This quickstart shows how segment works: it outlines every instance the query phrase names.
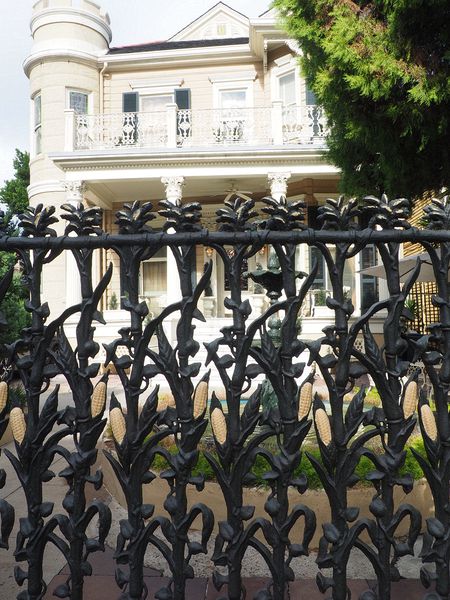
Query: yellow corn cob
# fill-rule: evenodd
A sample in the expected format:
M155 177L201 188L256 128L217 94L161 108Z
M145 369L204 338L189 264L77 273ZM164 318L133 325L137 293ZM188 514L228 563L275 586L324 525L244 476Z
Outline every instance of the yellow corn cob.
M403 413L405 419L409 418L416 411L418 398L418 385L416 381L410 381L406 387L404 395L403 406Z
M173 396L166 394L162 395L164 396L158 397L157 410L157 412L161 412L167 408L170 407L174 407L175 405L175 401L173 397Z
M6 406L8 397L8 386L6 382L1 380L0 385L0 413L2 413Z
M308 381L303 384L300 390L299 398L298 417L299 421L306 417L309 413L311 407L312 401L313 384Z
M26 430L26 424L24 414L21 408L15 406L10 413L10 423L13 436L17 443L22 444L25 436Z
M106 391L107 389L106 382L100 380L94 388L91 400L91 416L94 418L98 416L103 410L105 405L106 399Z
M193 416L195 420L202 415L205 410L207 405L208 391L208 383L205 381L200 381L196 388L194 396L193 409Z
M211 422L213 433L218 443L222 445L226 442L227 436L227 428L226 419L224 414L221 409L215 407L211 414Z
M328 415L323 408L318 408L315 412L315 422L317 430L318 435L324 445L328 446L331 443L332 439L331 429Z
M423 427L428 437L433 441L437 441L438 433L436 423L434 415L429 405L424 403L421 407L420 412Z
M122 443L125 436L126 430L126 424L125 419L121 410L119 407L114 407L110 412L110 422L112 431L114 438L118 444Z

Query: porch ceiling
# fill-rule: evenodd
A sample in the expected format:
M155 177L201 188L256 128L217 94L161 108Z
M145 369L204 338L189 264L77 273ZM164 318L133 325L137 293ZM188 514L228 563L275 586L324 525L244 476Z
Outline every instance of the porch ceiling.
M225 197L234 184L234 188L250 195L256 200L269 193L267 177L246 176L233 178L225 177L186 177L183 189L183 197L191 199L202 199L202 203L222 203ZM101 181L89 180L88 189L94 201L98 201L105 206L137 200L157 201L165 197L164 187L160 179L150 179ZM323 177L316 179L294 176L289 180L288 193L292 195L305 194L311 199L314 194L335 194L337 190L337 177Z

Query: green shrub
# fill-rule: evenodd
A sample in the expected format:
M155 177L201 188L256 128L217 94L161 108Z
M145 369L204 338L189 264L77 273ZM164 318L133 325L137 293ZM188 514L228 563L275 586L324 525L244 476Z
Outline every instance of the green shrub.
M415 481L423 477L423 473L409 448L413 447L417 451L424 454L424 449L423 440L419 435L411 440L407 448L407 452L404 466L400 470L400 474L410 473ZM303 474L307 477L308 483L308 489L318 490L322 488L321 482L313 466L309 460L305 451L303 451L300 463L294 473L296 477ZM258 455L251 471L256 478L255 486L268 486L263 477L265 473L272 469L264 457ZM193 475L203 475L206 481L214 481L215 477L214 472L202 452L200 452L198 462L196 466L193 470ZM355 471L361 480L359 485L370 486L373 485L365 479L368 473L376 469L368 457L362 456L357 466ZM158 455L155 459L152 468L156 471L162 471L168 468L166 460L162 457ZM322 463L320 452L318 447L308 447L306 451L315 458L318 462ZM177 453L177 449L175 444L169 447L169 451L172 455ZM210 453L215 455L214 450Z

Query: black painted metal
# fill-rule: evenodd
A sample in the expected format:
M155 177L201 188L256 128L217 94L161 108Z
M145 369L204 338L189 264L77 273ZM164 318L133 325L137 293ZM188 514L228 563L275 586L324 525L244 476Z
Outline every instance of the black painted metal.
M22 236L12 237L0 228L0 249L15 253L28 291L31 324L16 342L0 350L20 376L26 392L26 432L16 435L16 452L5 451L21 482L27 500L27 514L20 517L15 554L17 583L24 586L18 600L38 600L47 592L42 569L45 547L52 542L67 558L70 574L54 595L82 600L84 578L90 575L89 553L103 550L111 521L111 511L101 502L86 503L86 485L102 486L102 473L93 471L97 456L97 445L105 425L104 406L95 410L93 399L100 368L94 322L103 323L101 299L112 277L112 265L94 287L93 252L100 248L112 249L120 258L121 280L126 292L122 307L129 313L129 323L106 348L106 365L113 365L124 389L126 411L112 395L109 408L123 421L123 434L116 434L116 453L106 453L125 495L129 514L120 524L116 553L116 579L124 599L139 600L147 596L143 573L145 551L150 544L162 554L172 575L167 586L158 592L158 599L184 599L186 581L194 576L192 556L207 553L214 526L214 515L204 503L188 504L188 486L203 490L203 478L192 474L202 450L216 475L227 510L227 521L219 523L212 559L215 565L214 584L231 600L246 596L241 577L242 559L249 547L260 554L271 574L271 582L256 598L283 600L289 581L295 579L291 561L306 554L317 524L313 506L303 503L290 504L288 488L303 494L309 485L304 475L296 475L305 439L314 421L322 461L305 452L323 484L331 507L331 522L324 526L317 559L320 568L332 568L332 577L317 576L318 586L335 600L348 599L346 572L351 550L359 547L373 567L378 587L363 594L364 600L390 598L391 582L399 579L398 558L411 553L421 528L421 514L407 503L396 506L393 492L399 485L408 494L414 484L411 475L400 473L406 457L405 446L417 423L415 412L404 409L406 393L417 373L402 381L411 365L404 358L406 350L424 362L433 391L435 432L430 424L426 389L421 390L418 425L424 437L426 456L414 453L429 483L435 503L435 517L427 519L422 561L436 564L436 575L423 567L420 577L427 588L435 579L438 597L449 598L450 520L450 429L448 406L450 383L450 304L448 280L450 261L450 199L436 199L425 209L427 224L423 231L409 227L410 204L406 199L329 200L320 210L321 230L309 230L303 223L304 204L266 198L259 214L253 201L234 198L217 211L217 232L201 229L201 205L162 202L163 232L152 230L150 223L156 216L150 203L125 205L117 214L118 234L103 233L101 210L72 204L61 207L67 224L64 236L58 236L52 227L58 220L52 207L31 207L21 218ZM431 258L439 291L432 301L440 310L440 322L431 325L429 335L411 337L403 326L407 296L419 274L420 263L403 284L400 280L399 251L403 241L420 242ZM213 247L223 264L231 292L224 304L231 314L230 322L206 348L206 365L197 360L201 341L195 338L195 320L204 320L198 304L211 279L212 263L207 264L197 284L193 283L192 268L198 246ZM309 274L296 271L298 247L303 244L317 248L327 264L332 290L326 304L334 313L334 323L323 330L323 336L313 341L297 337L298 317L316 275L317 266ZM389 295L358 317L344 292L344 266L368 244L375 244L385 268ZM150 319L147 305L139 300L140 265L164 246L174 255L180 283L179 300ZM81 301L54 318L40 292L44 269L64 252L72 252L79 272ZM241 284L243 264L270 243L280 266L248 274L264 287L271 302L264 314L253 319L250 301L243 299ZM370 518L359 518L358 509L348 505L348 489L358 481L354 470L363 455L375 465L367 477L374 489ZM252 467L259 456L267 462L265 517L254 515L254 506L244 505L244 487L253 482ZM68 464L59 475L69 483L62 514L55 514L53 504L43 501L45 484L56 476L50 465L57 454ZM142 485L154 485L158 475L151 467L159 454L168 465L158 476L168 484L164 515L155 514L155 506L143 503ZM298 413L302 388L314 380L314 362L328 390L330 410L316 396L310 413ZM226 411L214 392L208 406L196 407L194 380L209 381L209 363L222 382ZM158 406L159 388L154 386L140 412L139 402L156 376L164 376L176 404L161 411ZM354 390L356 380L368 372L380 393L382 408L365 408L365 388ZM15 518L12 506L0 499L0 548L7 549ZM261 412L261 390L253 381L262 374L270 381L277 399L277 407ZM58 407L58 388L51 379L63 374L73 396L73 407ZM69 343L65 329L68 318L77 315L76 348ZM203 436L210 420L215 438L216 453L204 449ZM371 331L372 318L385 314L382 341ZM11 270L0 280L0 307L12 280ZM0 412L0 435L4 433L12 406L10 402ZM167 336L163 325L176 318L175 343ZM98 538L89 538L86 529L93 518L98 518ZM395 538L402 520L409 519L407 540ZM200 542L193 540L190 528L198 517L201 523ZM299 519L304 521L302 539L296 539L291 530ZM383 450L375 454L368 441L377 438ZM366 213L368 228L359 228L361 211ZM169 452L164 438L173 439L177 451ZM75 442L71 452L62 444L68 436ZM344 397L353 397L344 413ZM364 352L354 342L364 339ZM270 334L275 322L279 337ZM298 358L306 352L307 365ZM0 489L6 476L0 471ZM242 413L240 401L248 397ZM107 383L107 371L100 380Z

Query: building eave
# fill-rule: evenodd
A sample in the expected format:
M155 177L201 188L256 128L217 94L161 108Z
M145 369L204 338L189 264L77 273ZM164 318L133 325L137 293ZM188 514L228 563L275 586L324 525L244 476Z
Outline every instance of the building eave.
M147 68L151 67L167 66L176 62L177 66L196 63L209 64L247 60L247 61L254 60L254 56L250 50L249 43L243 44L224 46L212 46L200 48L192 48L176 49L107 55L100 56L98 60L101 64L108 63L108 71L138 68Z
M300 172L305 168L332 176L339 174L339 170L332 165L328 164L324 156L324 147L315 146L311 147L300 146L288 148L284 147L255 147L232 149L208 149L196 148L175 150L171 149L161 150L129 149L126 154L109 150L99 151L80 151L69 153L56 153L48 155L60 169L68 175L73 172L81 172L90 173L92 178L99 176L106 177L108 171L116 171L126 178L126 171L132 172L159 169L178 169L181 173L185 170L193 168L205 170L205 177L209 168L232 167L260 167L274 169L285 169Z

